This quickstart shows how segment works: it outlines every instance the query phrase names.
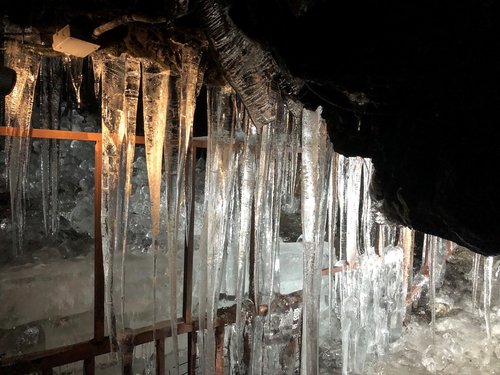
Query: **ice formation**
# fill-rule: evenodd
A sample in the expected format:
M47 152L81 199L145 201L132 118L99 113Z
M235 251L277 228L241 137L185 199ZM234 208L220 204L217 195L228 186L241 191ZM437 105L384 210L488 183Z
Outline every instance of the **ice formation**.
M195 269L192 311L200 329L198 333L199 373L211 374L224 365L230 374L402 373L410 368L420 371L452 373L462 366L484 370L498 364L500 356L495 348L500 330L498 303L498 265L493 258L474 257L470 265L470 298L457 304L457 317L441 318L441 309L452 303L445 276L445 264L454 261L446 240L424 235L421 260L413 256L415 232L386 223L373 208L368 189L373 167L369 159L340 156L331 147L320 110L298 110L270 91L271 101L260 101L266 82L251 81L262 72L232 65L240 58L230 43L243 37L220 28L211 33L232 85L208 86L208 129L206 161L199 159L193 172L192 134L195 102L201 78L199 50L182 45L178 70L167 71L150 61L95 52L93 59L96 92L101 98L102 166L102 197L101 228L104 260L107 331L113 344L121 350L121 361L116 366L150 374L156 366L153 344L142 345L132 353L128 343L133 329L169 320L172 337L168 340L167 367L179 374L187 344L176 330L182 307L184 250L193 239ZM94 197L93 184L93 145L77 141L31 140L27 137L11 137L2 152L11 188L12 218L1 217L0 235L13 234L15 263L3 255L0 291L6 302L0 306L0 350L9 356L90 339L93 296L91 275ZM62 61L45 57L41 63L39 108L34 121L39 128L97 131L96 120L60 99ZM5 123L25 133L30 130L38 57L9 43L5 60L21 73L13 94L7 100ZM301 212L301 242L282 242L280 215L298 217ZM141 78L144 115L145 148L136 144L136 118ZM476 324L484 325L485 338L478 338L479 348L468 346L455 328L469 330ZM222 329L216 326L219 308L235 305L235 320ZM81 82L81 61L71 62L76 103ZM30 211L25 225L22 214L26 195L43 215ZM39 246L22 265L23 240ZM411 305L417 312L420 304L430 318L423 322L409 313ZM31 292L20 291L32 304L18 300L19 285L31 285ZM36 220L44 226L41 234L33 230ZM208 16L217 25L222 14L213 14ZM27 184L27 171L33 172L34 180ZM226 357L220 358L221 345L225 345ZM246 89L241 87L249 76L251 83ZM28 104L28 110L19 110L22 101ZM195 213L194 223L188 220L192 209ZM266 66L266 56L255 56ZM42 292L53 288L59 293Z
M29 140L27 136L31 127L31 118L35 92L35 87L39 70L40 56L30 51L24 52L21 44L15 41L6 42L5 65L17 71L17 81L12 93L5 98L5 118L6 126L15 127L19 129L21 136L6 139L6 156L8 172L9 189L11 202L12 234L13 238L12 251L12 256L21 256L24 251L24 238L26 215L26 193L28 181L29 145Z

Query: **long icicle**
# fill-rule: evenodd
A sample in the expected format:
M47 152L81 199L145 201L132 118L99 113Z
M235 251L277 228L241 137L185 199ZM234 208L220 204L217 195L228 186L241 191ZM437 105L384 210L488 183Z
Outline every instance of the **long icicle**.
M303 115L302 130L302 219L304 253L303 320L301 374L317 374L319 370L318 358L319 352L318 342L319 330L319 310L321 283L321 273L326 213L326 196L325 192L328 187L329 169L331 164L332 148L326 132L326 124L321 118L321 107L315 112L304 110Z
M490 351L492 344L491 340L492 336L491 317L491 309L492 287L493 269L494 259L493 255L485 258L484 267L484 276L483 299L483 305L484 315L487 337L489 341L488 346Z
M13 243L12 244L12 256L17 257L24 255L24 237L26 214L26 205L27 173L29 162L30 144L29 131L31 127L31 118L36 85L41 57L33 52L23 49L22 45L15 41L7 41L5 55L5 65L17 71L17 81L12 93L5 98L5 115L6 125L10 127L17 127L21 133L19 137L9 137L6 142L7 162L11 202Z
M328 259L329 261L328 266L329 270L328 277L328 298L329 304L328 313L330 334L332 338L334 334L335 303L336 301L335 288L335 278L334 267L338 260L336 253L336 245L335 240L338 235L337 230L338 197L337 188L337 184L338 180L337 176L339 163L339 156L335 151L332 157L332 164L330 170L328 193L328 199L327 203L328 207L328 244L329 248Z
M206 374L215 374L215 350L214 321L216 317L222 273L222 266L225 249L227 245L226 234L230 194L234 182L235 168L234 162L235 158L234 149L233 117L235 109L233 101L234 95L230 87L214 87L209 89L208 96L209 144L209 151L207 176L208 180L207 186L209 190L206 217L207 249L207 266L208 270L206 316L207 331L203 349L203 366Z
M130 326L130 319L127 315L126 302L126 291L125 286L126 276L127 232L129 215L129 208L130 196L132 189L132 183L133 163L135 151L135 144L137 112L140 84L141 72L140 61L127 55L125 63L125 109L126 129L121 140L120 163L120 175L118 193L121 194L120 207L117 207L117 214L120 218L117 222L117 250L121 251L121 262L120 267L116 272L120 274L121 285L119 298L120 302L120 314L121 318L117 323L117 327L118 343L122 357L122 366L132 366L126 360L133 356L125 356L124 354L130 350L129 343L128 330Z
M482 259L481 254L475 253L473 258L472 277L472 283L473 281L472 290L472 308L473 312L475 312L477 308L478 291L479 273L480 266L481 260Z
M144 124L146 156L151 208L152 234L153 271L152 282L153 304L153 339L156 339L157 308L158 302L156 298L157 290L157 260L159 251L158 246L158 239L160 231L160 198L163 152L166 127L167 113L167 106L169 95L169 87L170 71L164 70L158 65L149 61L144 61L142 73L143 78L142 87L144 115Z
M236 287L236 327L235 342L236 352L233 354L236 362L234 366L237 374L243 374L247 372L242 345L244 329L245 317L242 311L242 306L245 293L245 281L248 274L248 259L250 246L252 213L253 193L255 185L255 149L254 144L255 132L255 128L251 122L247 120L242 163L241 200L240 225L238 247L238 265Z
M102 81L102 134L103 152L102 175L102 204L101 212L102 242L104 266L106 313L107 323L112 351L117 350L116 319L114 305L114 259L118 250L117 248L118 230L123 229L118 224L120 220L119 215L119 194L124 194L119 190L120 168L121 160L120 160L123 137L126 132L126 119L124 115L125 63L125 57L114 58L110 56L105 58Z
M192 132L197 88L199 76L199 67L201 55L199 50L184 45L181 49L181 69L178 84L179 93L178 98L179 123L177 129L169 127L166 137L166 141L167 197L167 223L168 270L171 302L170 307L170 316L175 373L179 373L178 341L177 334L177 255L179 244L178 234L180 222L181 208L185 201L184 189L185 185L185 167L192 141ZM178 153L174 158L174 152Z
M59 155L59 141L54 139L43 139L41 142L41 155L40 166L42 186L42 203L45 234L53 236L58 232L59 225L58 204ZM60 99L62 84L62 67L60 58L49 58L46 57L42 59L40 71L40 118L41 128L48 129L59 129L60 113Z

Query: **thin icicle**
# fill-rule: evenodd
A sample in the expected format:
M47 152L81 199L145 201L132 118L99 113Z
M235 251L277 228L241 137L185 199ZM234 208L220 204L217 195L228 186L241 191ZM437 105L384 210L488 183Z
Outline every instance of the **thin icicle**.
M234 359L236 363L233 363L236 373L242 374L246 373L242 344L245 319L242 309L243 300L245 297L245 283L248 273L248 259L250 246L253 194L255 183L255 127L247 120L243 154L241 163L242 165L240 216L240 222L238 248L236 292L236 302L235 347Z
M362 210L361 221L361 245L363 252L371 256L375 255L374 241L373 241L375 229L375 223L372 212L372 201L370 195L370 188L371 178L373 171L373 165L371 159L363 159L362 169L363 183L361 187Z
M204 231L207 235L207 258L206 262L208 271L207 284L207 295L206 310L207 330L202 354L203 369L207 374L215 373L215 349L214 322L217 310L222 277L223 260L227 244L227 228L232 189L235 177L234 128L235 113L234 94L229 87L211 87L208 92L209 147L208 152L206 183L208 190L206 206L206 218Z
M278 258L279 248L279 219L281 208L281 200L283 192L282 186L283 180L283 166L286 144L286 130L284 122L283 104L276 105L277 113L276 122L263 127L260 140L258 159L258 165L255 189L255 258L254 271L255 293L254 300L257 308L262 305L269 306L275 294L279 292L278 274L279 264Z
M473 258L472 277L472 283L473 281L472 290L472 306L473 312L475 312L477 308L478 291L479 273L480 266L481 260L482 258L480 254L476 253L475 253Z
M319 350L318 346L319 326L319 302L321 283L321 274L326 216L326 201L332 153L331 144L327 136L326 125L321 118L321 107L315 112L303 110L302 133L302 220L304 255L303 316L301 374L317 374L319 370L318 361Z
M346 178L345 202L346 214L346 258L348 262L352 262L356 260L358 255L364 252L360 247L360 241L359 232L360 223L359 216L360 218L361 192L361 180L363 164L363 158L349 158L349 160Z
M185 206L185 169L192 140L192 133L196 96L196 92L199 76L199 66L201 55L199 50L184 46L181 51L181 69L178 81L178 110L179 120L175 127L170 122L165 139L165 154L167 178L167 223L168 273L170 296L170 317L174 358L175 374L179 371L178 343L177 332L177 254L179 246L179 232L181 208Z
M58 202L59 158L59 140L42 139L41 142L41 161L40 166L42 185L42 203L45 235L55 235L58 231L59 225ZM60 58L43 58L40 71L40 118L41 128L48 129L59 129L60 113L60 99L62 84L62 67Z
M70 59L69 66L70 79L71 87L75 96L76 104L76 108L80 109L81 102L81 98L80 91L82 83L83 77L83 58L76 57L72 56Z
M437 240L434 236L426 234L424 237L424 241L426 248L426 253L428 258L429 272L429 290L430 298L431 320L432 332L433 342L435 339L435 314L436 284L436 264L437 244Z
M337 170L337 192L339 232L338 234L339 250L338 248L339 258L340 261L348 262L349 260L347 256L346 249L346 223L347 219L346 202L346 180L347 170L349 159L340 154L338 155Z
M24 237L26 214L26 208L25 204L27 184L27 172L29 160L30 146L29 132L31 127L31 119L35 90L35 86L39 72L40 56L31 51L23 49L22 45L14 41L7 41L5 55L5 65L17 71L17 81L12 93L5 98L5 118L7 126L19 128L20 136L8 138L6 142L6 159L8 170L9 185L11 201L13 246L12 247L12 256L21 256L24 252Z
M337 176L339 164L339 155L334 152L330 169L327 204L328 210L328 259L329 261L328 266L329 270L328 277L328 295L329 307L328 312L330 335L334 335L335 319L335 305L336 301L335 290L335 278L334 267L338 260L336 253L336 236L338 236L337 229L338 198L337 187L338 180Z
M167 105L169 97L169 85L170 71L165 71L158 65L149 61L143 63L142 77L143 76L142 88L144 113L144 125L146 156L151 208L152 232L153 274L153 282L152 286L153 296L153 335L155 336L158 302L156 298L157 286L157 276L158 238L160 231L160 195L163 153L166 126L167 114ZM174 302L176 296L172 296Z
M91 55L93 71L94 83L94 90L95 98L99 100L99 96L101 84L101 78L102 74L103 66L104 53L97 51L99 52L96 52Z
M283 210L288 213L292 213L296 212L299 206L299 201L295 196L297 172L298 172L298 159L301 135L301 118L296 117L289 111L286 121L287 125L288 143L285 160L284 169L285 176L284 185Z
M483 306L484 316L486 328L487 337L489 341L488 345L491 347L492 330L491 323L491 309L492 287L494 256L490 256L485 258L484 267L484 276L483 299Z

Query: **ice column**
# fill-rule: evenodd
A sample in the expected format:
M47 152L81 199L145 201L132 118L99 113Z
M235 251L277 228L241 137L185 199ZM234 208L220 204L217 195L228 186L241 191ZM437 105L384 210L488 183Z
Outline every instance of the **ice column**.
M251 228L252 212L253 194L255 183L256 160L255 151L255 128L246 115L245 121L246 125L246 131L241 160L240 210L239 225L240 223L237 253L236 304L236 318L233 355L233 371L243 374L247 371L244 361L243 341L244 327L246 319L246 315L242 308L244 299L248 297L247 290L244 286L248 276L248 262L251 237L252 233Z
M321 274L325 229L327 192L332 153L331 144L327 135L326 124L321 118L321 106L314 112L304 109L302 123L302 219L304 254L303 317L301 374L317 374L319 370L318 365L319 309L319 300L321 284Z
M478 293L479 271L481 259L482 258L480 254L476 253L475 253L473 258L472 279L473 283L472 290L472 305L473 311L475 311L477 306Z
M123 55L117 58L109 56L104 59L102 79L102 150L103 154L102 193L101 226L102 225L106 307L108 329L113 349L119 343L117 335L122 337L125 327L125 306L124 293L126 238L126 231L128 220L128 206L131 188L132 163L135 147L135 131L138 93L140 76L140 67L139 62L129 57ZM119 329L117 333L116 310L116 299L120 300L120 313ZM121 289L114 285L115 273L121 282ZM115 262L115 256L121 255L121 262Z
M18 128L21 136L8 138L6 144L7 162L11 203L13 244L12 251L12 256L21 256L24 252L23 242L26 216L25 198L27 185L27 171L29 160L30 143L29 132L31 128L31 119L36 83L38 75L40 60L40 56L31 51L23 49L21 44L10 40L6 43L5 58L5 65L17 71L17 79L16 84L11 94L5 97L5 112L6 126Z
M57 233L59 228L58 199L59 159L59 144L58 140L52 139L43 139L41 142L41 161L40 166L42 186L42 203L44 223L45 235L53 235ZM62 84L62 63L60 58L48 58L46 57L42 59L40 71L40 118L41 128L46 129L59 129L60 113L60 99Z
M281 101L275 99L276 121L263 126L261 130L257 156L257 170L254 197L255 230L254 235L255 241L253 282L253 295L257 313L261 315L253 321L253 345L260 345L258 350L252 352L251 365L255 375L270 367L266 359L270 357L265 353L273 348L265 348L263 337L269 334L271 314L268 313L273 300L279 292L279 220L281 208L281 200L283 193L283 167L287 137L285 120L285 107Z
M152 232L153 274L153 326L156 327L156 319L158 304L156 299L157 279L158 237L160 233L160 201L163 153L165 136L167 115L167 106L169 98L169 84L170 72L163 69L158 65L150 61L144 61L142 69L142 73L143 77L142 88L144 115L144 125L146 156L151 208ZM175 302L175 296L171 297Z
M200 361L202 372L208 374L215 374L215 349L214 322L216 316L222 277L222 269L223 261L227 251L227 237L229 221L229 210L232 199L233 186L235 179L237 163L234 140L235 104L235 95L229 86L222 87L209 87L208 92L208 113L209 139L205 189L209 192L206 196L206 216L203 230L206 236L206 253L207 274L206 291L202 294L206 295L206 320L207 328L203 345L199 347L202 354ZM204 319L201 302L200 307L200 321Z
M487 336L490 341L488 344L491 349L491 344L492 332L490 315L491 313L491 308L492 286L493 271L494 257L490 256L485 258L484 267L484 276L483 299L483 304L484 314Z
M279 102L276 106L277 112L276 121L263 127L260 136L258 159L258 165L254 197L255 201L255 257L254 272L255 292L254 301L257 308L264 305L267 310L279 288L278 276L279 270L279 220L281 208L281 200L283 192L283 167L287 135L284 120L284 106Z
M184 251L184 235L179 239L181 209L186 207L185 191L186 165L192 140L192 132L197 88L199 76L199 65L201 56L200 51L184 45L181 50L181 68L180 75L177 81L178 97L177 96L178 121L169 121L165 139L166 196L167 208L167 225L168 277L170 296L169 307L175 370L178 374L179 369L177 327L177 260L179 245ZM173 111L175 106L171 105Z

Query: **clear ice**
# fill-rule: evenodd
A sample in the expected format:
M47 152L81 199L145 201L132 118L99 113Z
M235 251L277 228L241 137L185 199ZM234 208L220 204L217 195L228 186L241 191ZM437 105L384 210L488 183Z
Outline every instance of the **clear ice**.
M326 219L327 215L326 210L328 184L333 150L327 135L326 124L321 117L321 107L314 112L304 109L302 120L302 155L301 159L302 173L302 213L301 211L303 234L304 259L303 310L301 373L306 374L317 374L319 370L318 358L319 352L318 344L319 328L319 311L321 284L321 274L323 262L323 251Z
M496 259L487 257L481 270L479 254L473 257L470 287L451 303L454 291L444 281L449 243L430 235L425 236L421 270L413 277L412 251L414 231L389 224L375 212L369 192L370 177L374 168L369 159L347 157L333 152L320 111L303 110L273 95L259 75L273 63L265 55L255 54L256 67L234 65L241 57L238 42L254 51L246 38L226 23L220 3L212 10L206 1L204 10L209 21L209 34L227 72L228 86L208 86L208 150L203 184L200 169L195 177L196 191L192 191L189 171L194 162L191 155L194 103L202 80L199 51L178 45L179 69L171 73L145 60L141 71L139 61L128 56L112 57L98 52L92 55L96 95L102 96L103 176L102 215L103 252L105 260L107 326L113 345L121 350L122 368L152 374L156 367L154 344L143 345L132 354L127 342L133 329L152 323L169 318L173 335L167 356L171 372L182 372L181 356L187 350L183 339L177 339L184 248L193 224L195 235L195 296L197 300L199 373L215 373L221 347L217 317L218 309L235 304L235 323L226 327L226 368L230 374L404 373L409 371L455 373L487 372L498 367L498 276ZM39 142L41 181L29 185L33 191L39 185L44 235L55 235L65 225L81 235L92 236L93 200L91 152L78 142ZM6 63L18 71L18 83L12 95L6 97L6 124L28 133L39 58L9 41L6 51ZM73 110L72 118L60 117L62 81L60 59L43 58L40 71L40 128L97 131L98 127ZM22 214L29 161L29 138L10 137L7 146L13 213L14 255L21 255L26 233ZM28 313L15 298L0 306L2 332L19 332L18 340L33 343L41 337L40 326L14 328L32 320L51 319L60 312L52 307L48 319L42 310ZM48 270L80 270L73 279L68 271L56 282L80 286L90 268L91 257L85 255L64 259L43 263L55 249L45 248L34 257ZM280 214L296 215L300 206L302 217L302 242L283 242L280 236ZM92 288L79 287L79 296L64 295L69 315L87 314L92 308ZM135 128L141 73L143 81L144 119L146 147L135 147ZM14 296L13 274L28 279L30 268L2 270L1 295ZM432 303L425 305L427 319L409 314L411 301L417 306L419 296L427 296ZM69 174L77 180L69 190L79 190L76 198L63 189L58 194L58 174L63 181ZM79 62L75 60L73 88L81 86ZM67 239L58 249L71 253L73 243ZM47 286L45 278L38 277L35 291ZM195 224L186 218L195 203ZM446 308L455 309L445 320L439 316ZM482 310L481 315L471 314L469 291L472 295L473 310ZM0 235L11 222L1 220ZM26 102L28 111L19 110Z
M6 140L6 157L11 204L12 233L13 241L11 256L16 257L22 256L24 252L24 245L26 213L26 197L28 181L28 169L30 149L30 141L29 132L31 128L31 121L35 92L35 87L38 76L41 57L32 51L23 48L21 44L15 41L7 41L5 55L5 65L17 71L17 78L15 86L11 94L5 97L5 116L6 126L18 128L20 132L20 137L11 137Z
M53 236L58 232L59 226L59 214L58 210L59 204L58 192L59 168L59 140L43 139L41 142L41 149L40 165L42 185L42 204L45 234ZM60 58L48 58L46 57L42 59L40 70L40 92L39 96L40 108L40 127L43 129L59 129L61 110L62 68L62 63Z
M169 89L170 71L165 70L157 64L149 61L144 61L142 67L142 88L144 115L144 125L146 156L151 208L152 236L153 270L153 282L152 286L153 296L153 327L156 327L158 305L162 302L157 300L157 291L158 287L157 282L158 273L157 266L157 260L159 251L158 238L160 234L160 207L163 153L167 120L167 104L169 101Z
M127 320L125 293L127 233L129 201L131 190L131 179L135 147L136 117L139 92L140 72L140 62L124 54L119 57L103 56L102 83L102 147L103 157L101 223L104 265L106 311L107 325L112 347L115 351L118 347L123 355L125 350L124 344L127 340L126 329L130 326Z

